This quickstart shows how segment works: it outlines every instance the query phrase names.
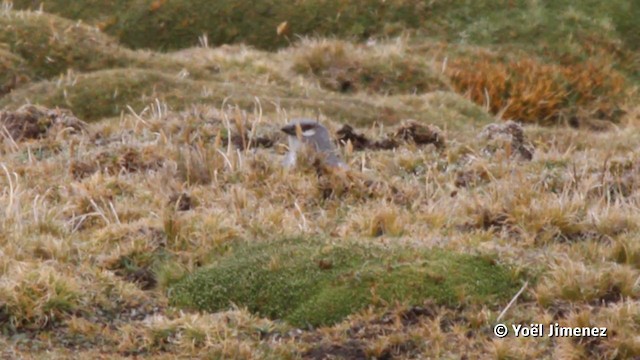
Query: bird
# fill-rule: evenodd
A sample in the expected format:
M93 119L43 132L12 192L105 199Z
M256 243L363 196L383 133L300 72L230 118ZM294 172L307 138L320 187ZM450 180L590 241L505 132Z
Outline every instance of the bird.
M283 162L284 167L291 167L295 166L298 156L307 148L319 155L323 161L326 167L338 169L349 169L348 165L340 158L338 151L332 140L329 130L315 119L302 118L300 119L294 119L289 123L280 129L288 136L288 152Z
M294 120L280 129L288 136L289 150L282 164L287 168L295 166L298 158L307 155L311 157L305 159L316 169L319 180L318 185L324 198L339 197L349 194L357 197L390 196L394 201L401 202L407 201L402 191L391 185L371 178L359 172L352 170L340 157L337 149L332 140L329 132L326 127L321 124L316 120L304 118ZM310 155L308 151L313 151Z

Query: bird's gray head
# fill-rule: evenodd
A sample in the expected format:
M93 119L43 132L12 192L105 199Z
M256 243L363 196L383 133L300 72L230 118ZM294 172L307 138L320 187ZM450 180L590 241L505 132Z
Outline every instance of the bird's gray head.
M346 168L347 166L339 157L338 153L331 139L331 136L328 130L316 120L308 119L295 119L281 129L285 133L288 135L289 145L289 151L284 161L284 166L293 166L296 162L297 154L305 145L310 146L312 150L322 155L325 161L327 166Z

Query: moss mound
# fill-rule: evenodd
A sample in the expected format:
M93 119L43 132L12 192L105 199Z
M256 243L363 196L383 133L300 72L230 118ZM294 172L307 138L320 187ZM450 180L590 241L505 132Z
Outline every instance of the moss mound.
M24 60L20 57L0 47L0 97L5 95L21 84L28 82L31 75L27 68Z
M8 95L0 101L0 107L16 108L25 103L32 103L50 107L66 107L83 120L90 121L119 115L128 105L138 111L157 98L172 104L189 101L201 91L192 82L151 70L129 69L100 70L92 73L66 77L63 81L44 81L27 86L17 90Z
M6 43L9 51L25 60L26 66L35 77L41 79L50 78L66 72L70 69L81 72L86 72L105 69L131 66L155 69L177 73L185 68L192 76L199 78L208 78L211 71L191 64L185 60L174 59L168 55L134 51L121 47L114 39L104 34L96 28L44 13L16 11L6 11L0 18L0 43Z
M174 285L169 292L172 303L177 306L209 311L221 311L234 304L248 307L252 311L266 317L284 319L295 325L329 325L371 305L380 305L395 301L403 301L416 304L430 298L440 304L455 306L461 304L483 304L494 305L509 298L517 289L517 282L507 269L483 258L440 250L419 250L404 248L387 248L349 243L334 244L314 240L289 239L280 241L238 245L208 268L195 272Z
M334 104L311 98L298 97L289 89L254 85L250 87L231 83L197 81L165 74L159 71L134 68L120 68L67 76L59 80L47 80L31 84L14 91L0 100L0 107L15 109L26 103L38 104L48 107L61 107L69 109L80 118L86 121L93 121L118 115L129 106L138 111L158 99L172 107L180 109L189 104L196 103L210 103L219 106L227 97L230 104L235 104L243 108L249 108L255 105L255 96L270 100L279 101L282 106L313 110L324 110L333 115L354 113L352 118L357 120L364 117L373 121L376 114L372 111L356 111L351 109L371 107L367 104L354 100L337 99ZM275 110L275 104L264 100L267 110Z
M362 92L387 94L424 93L439 90L450 90L447 79L442 73L433 69L422 57L412 56L406 53L404 49L384 48L371 48L361 45L355 45L349 42L334 40L336 41L304 41L293 50L293 69L296 73L314 77L325 89L341 92Z
M0 18L0 42L7 43L12 52L22 57L37 77L46 78L66 72L69 67L81 71L87 71L113 67L122 66L129 62L127 58L119 55L119 47L116 42L96 29L51 15L43 13L7 11Z

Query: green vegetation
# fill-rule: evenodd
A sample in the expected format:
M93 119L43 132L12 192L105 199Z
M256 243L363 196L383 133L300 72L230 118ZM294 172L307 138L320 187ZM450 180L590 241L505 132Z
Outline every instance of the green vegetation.
M36 83L13 92L4 98L0 100L0 106L6 106L12 103L18 105L27 102L39 104L50 107L64 107L72 110L74 114L84 120L91 121L119 115L129 105L138 112L157 98L174 105L187 100L195 101L200 89L190 82L152 70L128 69L117 69L93 72L85 75L81 74L68 76L62 81L47 81Z
M537 50L568 50L558 47L564 44L577 44L588 39L583 36L595 35L602 40L623 39L628 47L635 48L639 46L633 40L640 31L639 24L631 19L637 19L639 9L631 2L623 0L616 0L605 2L594 0L585 0L578 2L568 0L552 1L547 0L539 1L514 0L492 1L456 0L452 1L435 1L433 8L434 21L444 30L454 30L441 32L451 41L464 41L475 44L514 44L534 46L546 43L550 48Z
M170 289L172 303L179 306L209 311L223 311L233 304L245 306L250 310L274 319L284 319L298 326L309 324L315 326L330 325L370 305L388 304L397 301L417 305L428 299L445 305L476 304L495 305L517 292L517 282L504 267L497 265L486 259L436 249L415 251L415 249L371 246L342 241L338 244L300 238L268 242L251 243L237 246L216 260L213 265L186 277Z
M42 10L46 13L57 14L69 19L79 20L80 19L95 25L107 24L117 19L130 6L136 1L134 0L92 0L72 1L72 2L61 0L13 0L14 7L19 9Z
M28 81L30 73L25 63L24 59L0 47L0 97L8 93L22 83Z
M116 42L96 29L60 17L29 12L9 12L0 16L0 41L7 44L12 52L23 57L37 77L48 78L66 72L69 67L81 71L88 71L114 67L125 66L129 61L123 54Z
M252 2L193 0L189 1L179 0L160 1L152 0L108 2L101 6L90 6L97 1L83 2L69 6L68 2L44 0L46 10L67 17L87 19L98 24L108 32L115 35L125 44L138 48L173 49L189 47L195 45L202 34L207 34L212 45L242 41L264 49L271 49L288 45L291 40L276 34L276 28L281 22L288 21L292 34L334 34L346 37L364 38L376 34L397 34L406 25L414 27L420 25L424 14L415 11L416 6L424 8L422 1L414 0L409 1L393 0L382 3L376 0L350 1L326 1L316 0L299 3L277 0L263 0ZM20 8L34 7L31 1L19 0L14 3Z
M276 104L312 113L319 111L328 116L357 124L369 124L377 121L388 124L394 124L407 117L459 128L470 122L487 124L492 119L487 113L467 100L453 93L438 92L425 95L423 99L417 99L398 97L397 101L379 98L346 98L323 92L309 91L293 88L285 88L272 85L247 85L215 81L199 81L166 74L159 71L132 68L96 71L84 74L70 74L60 79L43 81L23 86L0 99L0 107L16 109L26 102L52 107L62 107L72 110L75 115L84 120L91 121L117 116L129 106L137 113L157 99L178 110L193 102L209 104L218 107L227 99L228 103L247 109L256 105L256 96L261 99L265 111L276 111Z
M492 45L522 49L555 58L567 56L589 57L593 50L614 53L629 72L638 72L627 57L629 50L637 50L640 43L640 26L636 20L640 17L640 7L628 0L596 1L529 1L521 0L481 1L465 0L443 1L398 0L386 1L363 0L357 1L332 1L312 0L296 3L279 0L264 0L242 3L230 0L212 2L203 0L119 0L103 1L89 0L72 2L57 0L41 0L46 11L74 19L82 19L98 26L130 46L159 49L173 49L189 47L197 44L199 36L206 34L211 45L241 42L265 49L287 46L295 34L306 35L335 36L360 39L376 36L394 35L405 29L416 29L434 37L457 43ZM13 3L19 9L36 8L40 5L29 0L17 0ZM289 37L277 35L276 27L286 20L290 28Z
M360 92L388 94L419 94L441 90L451 90L447 77L442 72L437 70L422 57L408 54L405 49L387 49L383 47L379 50L373 49L343 41L306 41L294 48L293 53L293 70L298 73L312 77L318 80L319 84L326 89L343 93Z
M201 77L206 77L210 71L192 66L184 61L179 60L160 54L133 51L122 47L115 40L92 27L56 16L44 13L10 11L0 16L0 44L5 43L9 51L23 58L28 68L36 78L47 79L66 73L69 69L80 72L87 72L105 69L125 67L137 67L157 69L166 72L177 73L183 69L188 70L190 74Z
M399 95L454 90L501 117L526 122L546 124L588 122L591 117L618 123L623 113L621 106L638 78L640 57L635 46L636 23L630 20L638 10L623 1L613 1L605 5L592 1L570 4L564 1L556 2L501 1L495 2L457 0L453 2L388 1L384 2L308 1L298 4L269 0L253 3L189 1L144 1L128 2L123 0L100 3L45 1L44 8L71 18L80 18L98 26L127 45L144 48L173 49L195 45L199 36L206 34L208 45L243 42L266 50L290 45L295 34L330 34L342 37L362 39L383 34L396 34L399 30L414 29L403 43L368 46L337 40L300 41L275 57L255 50L247 56L203 49L168 55L128 50L95 28L46 14L10 11L0 19L0 41L8 44L8 50L24 59L33 78L49 79L71 69L82 72L119 68L137 68L175 74L184 71L190 79L240 83L244 85L232 92L240 94L239 105L253 106L253 99L247 93L270 100L278 98L283 90L289 95L280 104L318 112L363 124L373 122L396 123L403 117L422 118L415 107L381 106L368 98L348 98L317 93L309 95L308 86L299 86L297 74L325 89L336 93ZM204 85L183 82L191 98L219 105L227 95L218 92L208 100L195 96ZM114 115L125 105L115 98L107 112L95 110L95 116ZM287 20L288 28L279 37L275 27ZM330 107L316 100L319 95L338 104ZM252 88L257 76L266 87L256 90ZM169 104L182 105L181 100L167 95ZM16 7L27 8L34 3L18 1ZM108 80L105 91L115 90Z

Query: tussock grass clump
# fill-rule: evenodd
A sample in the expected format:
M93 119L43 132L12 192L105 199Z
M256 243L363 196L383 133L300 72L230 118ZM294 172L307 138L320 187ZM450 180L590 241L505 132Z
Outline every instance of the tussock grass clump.
M293 86L292 82L284 70L291 60L283 58L271 52L258 50L243 44L238 45L224 45L217 47L193 47L168 53L167 57L179 62L191 65L197 68L207 70L221 81L248 84L269 84L273 83L286 86Z
M616 264L597 267L587 267L582 264L567 259L553 266L550 272L538 285L536 289L536 296L539 303L543 306L551 306L554 302L567 301L572 303L583 302L588 302L594 305L619 302L626 298L638 299L640 292L634 285L638 277L638 272L626 266Z
M160 168L163 163L163 159L158 155L159 151L156 147L146 147L142 149L124 146L110 150L104 150L85 160L73 159L69 165L69 173L77 180L92 175L97 172L101 171L107 174L117 174L121 172L132 172L154 170Z
M640 243L634 240L634 239L627 235L628 236L622 236L615 241L610 250L610 258L618 263L622 264L626 264L640 270Z
M550 124L566 122L577 113L585 112L599 118L610 120L615 122L619 120L619 107L622 101L626 87L624 77L609 64L592 61L564 65L550 64L528 57L509 59L501 59L494 55L479 53L469 57L460 57L451 61L446 72L451 78L454 87L458 92L467 93L474 102L485 105L493 113L505 118L529 123Z
M329 90L345 93L358 92L390 94L419 93L450 89L447 78L443 75L424 59L409 55L401 44L374 47L370 47L337 40L329 41L325 40L315 41L306 40L296 45L293 51L293 71L299 74L306 75L316 79L321 86Z
M234 310L219 314L185 314L181 319L170 315L157 315L135 325L128 324L122 327L119 336L119 352L121 356L131 354L142 354L154 357L162 357L169 353L181 354L195 353L214 358L263 358L267 359L290 358L295 358L295 352L284 346L265 346L258 349L252 345L262 337L268 337L274 334L285 334L288 330L287 326L265 319L256 317L244 311L238 310ZM236 333L245 333L249 336L238 337ZM235 331L229 332L230 327Z
M422 250L368 246L351 243L334 244L316 240L289 239L278 241L240 245L218 259L209 267L188 276L170 289L171 302L178 306L210 311L224 310L233 304L241 305L264 316L283 319L297 325L329 325L371 305L387 304L396 301L419 303L427 299L450 305L462 303L493 305L509 296L518 285L507 269L482 258L440 250Z
M50 135L55 135L63 130L78 133L86 130L86 124L74 116L69 111L61 109L48 109L43 107L32 105L24 105L16 111L0 111L0 126L6 129L6 133L15 141L20 141L30 139L41 138Z
M640 343L632 334L637 334L640 329L640 323L636 321L625 321L625 319L638 319L640 315L638 311L638 302L633 300L624 300L619 303L610 305L602 309L593 308L577 309L567 314L562 326L577 327L603 327L608 329L607 336L612 341L605 341L601 338L595 337L571 337L562 339L553 354L565 358L575 356L594 358L610 358L614 357L627 358L635 358L640 356Z
M2 321L0 321L0 329L13 333L17 331L36 330L59 325L63 318L81 307L81 292L77 281L62 274L49 266L44 266L39 269L25 269L19 282L11 283L4 282L0 284L0 314L2 314Z

